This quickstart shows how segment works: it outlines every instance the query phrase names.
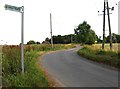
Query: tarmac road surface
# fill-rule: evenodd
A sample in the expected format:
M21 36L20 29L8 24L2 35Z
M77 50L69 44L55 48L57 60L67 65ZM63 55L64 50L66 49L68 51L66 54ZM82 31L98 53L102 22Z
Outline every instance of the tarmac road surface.
M63 87L118 87L118 72L117 70L113 70L100 64L96 63L79 56L76 52L78 50L82 47L78 46L76 48L65 50L55 52L47 54L43 56L42 57L42 64L44 67L48 72L50 74L55 78L61 83Z

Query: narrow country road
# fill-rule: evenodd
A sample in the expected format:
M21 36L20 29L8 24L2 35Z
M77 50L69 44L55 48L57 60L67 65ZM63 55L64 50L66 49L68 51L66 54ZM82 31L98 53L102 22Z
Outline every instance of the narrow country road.
M79 47L81 46L77 46L77 47L72 49L59 51L57 52L47 54L43 56L42 57L42 64L44 67L48 72L50 74L60 82L63 86L64 87L118 87L118 72L114 70L112 70L99 64L88 60L77 55L76 51L81 48Z

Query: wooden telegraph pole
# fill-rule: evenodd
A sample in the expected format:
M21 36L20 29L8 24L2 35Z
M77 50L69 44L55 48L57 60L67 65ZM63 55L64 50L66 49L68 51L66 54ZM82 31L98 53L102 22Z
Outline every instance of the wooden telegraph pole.
M106 8L106 4L105 0L104 1L104 9L103 14L104 12L103 17L103 40L102 45L102 49L104 49L105 39L105 14Z
M114 7L110 8L109 8L108 0L104 0L104 8L102 16L103 14L103 36L102 49L104 49L105 39L105 15L107 15L108 15L108 21L109 31L110 45L110 50L112 50L112 36L111 31L110 18L110 14L113 14L108 11L111 9L112 12L114 9ZM106 10L107 10L107 14L106 14ZM99 11L98 10L98 12L99 12Z
M110 18L109 8L110 9L109 7L108 0L106 0L107 2L107 8L108 20L109 32L110 44L110 50L112 50L112 38L111 31Z

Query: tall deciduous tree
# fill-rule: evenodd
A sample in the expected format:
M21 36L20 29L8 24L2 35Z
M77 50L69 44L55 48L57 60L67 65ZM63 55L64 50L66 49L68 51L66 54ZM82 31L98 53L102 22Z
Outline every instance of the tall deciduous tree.
M75 30L74 28L75 33L77 36L77 41L83 44L92 44L97 40L95 32L92 30L90 25L86 23L88 22L84 21L83 22L83 23L78 25L78 26Z

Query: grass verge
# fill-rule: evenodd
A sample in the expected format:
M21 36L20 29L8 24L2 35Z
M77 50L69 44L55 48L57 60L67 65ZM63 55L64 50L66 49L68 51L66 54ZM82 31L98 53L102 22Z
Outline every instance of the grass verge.
M49 87L49 83L44 73L40 67L40 66L36 64L40 61L39 60L35 60L45 52L58 50L72 48L76 46L74 45L62 45L58 44L60 45L54 45L54 47L55 48L51 49L51 45L26 45L24 51L25 51L24 56L25 54L24 67L25 69L24 78L21 74L21 63L20 50L20 46L4 46L2 52L3 50L2 65L2 86L5 87L11 87L13 89L18 89L20 87L27 87L31 89L35 88L46 87L46 89L50 88Z
M85 46L77 52L79 55L84 57L88 59L96 62L105 64L118 68L120 68L120 52L118 51L112 51L108 50L96 49L91 46L92 47L88 46Z

